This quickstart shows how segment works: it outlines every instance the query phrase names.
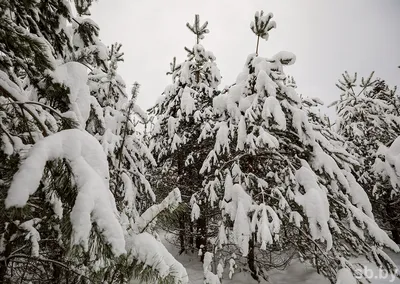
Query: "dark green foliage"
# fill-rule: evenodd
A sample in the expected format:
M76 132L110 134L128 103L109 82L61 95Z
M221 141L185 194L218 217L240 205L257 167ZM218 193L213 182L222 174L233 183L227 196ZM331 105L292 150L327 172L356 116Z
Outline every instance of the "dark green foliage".
M381 226L387 230L392 232L392 236L396 243L400 243L400 232L398 228L400 224L399 205L396 201L397 191L391 184L388 178L379 173L375 172L375 163L380 160L385 161L385 156L378 152L381 147L390 147L393 142L400 134L400 100L396 92L396 88L390 88L384 80L378 78L374 78L374 71L366 78L361 78L361 82L358 82L356 73L352 76L345 72L342 77L336 85L341 91L340 99L334 102L339 120L338 121L338 133L344 136L346 140L348 150L359 158L360 162L360 166L355 169L355 174L369 195L373 206L374 213Z
M187 58L183 63L177 65L175 57L170 65L170 71L166 74L171 75L173 83L164 90L162 102L150 109L150 113L154 118L156 125L152 132L150 143L152 151L157 160L159 166L154 173L160 182L155 183L155 187L159 196L166 195L165 190L173 185L178 186L182 194L183 206L164 227L177 236L177 242L180 247L180 253L187 251L193 251L203 246L203 252L211 249L209 242L210 238L216 234L216 223L218 219L217 204L210 205L209 196L205 187L206 176L200 173L202 162L206 157L209 150L213 145L210 139L205 138L199 139L204 128L210 127L209 123L212 119L212 100L220 93L217 89L221 79L213 54L205 50L200 41L208 31L207 27L208 23L200 24L200 17L196 14L194 24L187 23L187 27L196 37L197 44L190 49L185 47ZM201 212L199 217L190 216L194 206L199 206ZM171 133L170 129L175 127L177 128Z

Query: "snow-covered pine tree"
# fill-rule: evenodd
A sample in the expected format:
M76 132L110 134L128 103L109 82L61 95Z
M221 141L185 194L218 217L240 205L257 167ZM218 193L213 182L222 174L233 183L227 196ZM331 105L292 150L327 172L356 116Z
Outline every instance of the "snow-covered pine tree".
M132 109L138 111L133 101L120 106L119 110L125 119L118 131L125 140L117 150L123 148L123 157L118 167L97 140L83 129L90 129L91 109L100 105L96 97L91 96L88 84L88 70L113 65L115 56L107 62L107 48L98 40L98 26L88 18L73 17L68 1L1 1L0 6L0 155L2 162L0 169L0 283L87 283L91 282L126 283L134 276L134 271L142 268L144 263L149 268L144 276L151 279L159 278L187 283L186 271L153 236L145 232L156 215L165 210L175 208L180 200L180 190L173 190L163 201L148 208L135 200L133 183L146 183L145 178L134 179L143 174L143 163L140 159L146 148L135 143L130 122ZM115 195L123 200L116 200L110 190L110 181L116 181L114 171L122 168L127 174L112 189L118 192L124 182L124 195ZM122 218L119 211L125 201L127 205L125 216L135 214L134 210L127 212L130 205L140 209L134 223L125 223L130 218ZM118 273L103 268L108 263L119 269ZM107 117L107 110L97 108L99 116ZM88 14L89 1L76 1L87 7L83 10ZM108 160L112 160L111 169L111 180ZM118 150L113 157L120 157Z
M400 218L399 213L400 205L397 201L399 190L396 183L390 183L390 168L385 168L385 163L390 163L386 156L388 149L400 134L400 100L396 93L396 89L391 89L383 80L374 78L372 72L368 78L362 78L361 82L357 82L357 74L352 76L345 72L337 85L341 92L340 99L331 105L336 105L336 109L338 118L336 127L339 134L346 138L348 151L357 156L360 161L360 166L355 168L355 174L358 180L370 195L375 216L385 229L390 231L395 242L400 244Z
M89 74L89 85L93 99L91 105L91 114L87 123L87 130L96 137L107 154L110 176L110 189L115 198L117 207L121 214L121 223L125 231L126 239L132 244L138 243L141 237L152 238L147 232L152 232L153 221L164 209L173 209L180 200L179 191L174 191L167 196L164 202L151 206L156 200L155 196L148 180L146 169L147 165L155 166L155 161L150 152L135 129L138 122L143 122L147 120L147 114L135 104L139 91L139 84L135 83L132 88L130 99L125 91L126 85L117 72L117 63L122 60L121 45L116 43L110 47L108 60L95 68ZM109 265L104 265L102 281L124 283L130 281L135 273L148 281L155 281L150 269L141 272L140 261L144 262L142 252L133 246L128 255ZM177 269L170 267L171 273L183 277ZM93 258L100 258L97 254ZM161 261L156 257L154 261Z
M63 58L70 47L63 24L71 16L65 2L55 1L40 2L2 1L0 5L0 89L1 161L0 205L1 215L0 232L2 241L0 251L1 258L0 273L0 282L5 283L37 283L46 279L61 280L64 271L70 274L70 279L76 279L81 276L72 266L64 262L65 248L62 243L63 237L61 230L65 231L66 227L59 220L62 214L60 203L75 197L76 193L65 193L61 191L61 196L54 194L56 187L73 188L71 168L60 162L49 162L40 188L47 187L47 191L40 190L24 209L5 209L5 201L14 175L20 166L19 162L25 158L30 147L41 139L61 130L75 126L75 122L62 113L68 111L67 87L52 81L50 75L56 67L55 58ZM49 177L50 171L53 176L53 181ZM58 98L52 96L57 92ZM42 256L41 261L36 258ZM32 171L39 166L35 165Z
M171 71L167 73L172 76L173 83L166 88L159 101L149 112L153 115L155 124L150 145L160 167L160 173L157 187L160 191L165 186L175 184L182 190L183 206L172 223L168 223L168 228L179 235L180 248L182 252L189 248L193 248L193 243L198 249L202 245L206 249L208 236L215 231L211 221L214 217L217 195L212 187L204 187L204 176L200 174L202 162L212 146L209 137L203 134L214 126L210 123L212 116L212 100L218 93L217 88L220 82L221 77L215 61L215 56L210 52L205 50L200 42L208 31L207 27L208 23L201 24L197 14L193 25L187 23L187 27L196 36L196 43L191 49L185 48L188 57L182 64L176 64L175 57L171 65Z
M319 272L334 282L339 269L343 268L355 273L356 264L349 261L352 256L364 255L392 272L396 270L395 265L383 251L383 246L399 252L398 247L374 221L368 196L351 173L355 159L337 145L338 141L325 134L331 132L322 124L316 124L310 117L302 99L288 82L282 68L295 62L295 56L289 52L280 52L270 58L265 58L253 53L247 58L244 69L227 93L217 96L214 100L214 108L220 116L218 123L205 134L215 136L214 145L203 164L202 172L217 174L215 183L221 184L225 192L221 208L226 221L221 225L219 237L215 242L223 249L235 243L243 256L247 258L247 263L253 277L257 279L265 274L269 267L257 258L267 251L280 255L290 254L294 250L302 259L310 262ZM275 26L271 14L256 13L251 28L257 37L267 38L268 31Z

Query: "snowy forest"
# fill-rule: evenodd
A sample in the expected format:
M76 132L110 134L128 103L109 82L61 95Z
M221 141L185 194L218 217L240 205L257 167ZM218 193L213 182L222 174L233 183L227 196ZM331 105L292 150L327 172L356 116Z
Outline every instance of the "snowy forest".
M0 283L115 284L154 283L198 284L309 283L357 284L375 281L365 266L372 265L391 282L399 281L400 247L400 100L395 87L373 73L364 78L345 71L337 77L336 101L326 101L298 93L296 78L284 72L286 67L296 63L296 55L286 51L266 55L261 47L279 31L272 13L256 10L247 30L254 35L254 47L246 58L238 58L245 63L236 80L223 87L217 58L201 44L212 28L206 20L197 15L186 25L195 45L184 48L188 57L180 61L173 54L167 75L170 80L151 109L144 110L136 102L140 92L140 82L128 86L118 72L118 66L125 58L122 43L105 43L101 41L101 28L90 17L91 0L0 0ZM294 266L307 268L308 273L300 278L284 281ZM336 112L334 118L324 113L323 104Z

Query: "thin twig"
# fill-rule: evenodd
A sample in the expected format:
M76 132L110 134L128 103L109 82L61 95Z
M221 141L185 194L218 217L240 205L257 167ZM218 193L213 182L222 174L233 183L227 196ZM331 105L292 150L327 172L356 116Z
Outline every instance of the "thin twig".
M44 136L48 136L50 135L49 131L45 125L43 123L30 108L26 107L26 105L25 104L21 105L20 103L21 108L25 109L32 117L38 124L42 131L42 133ZM8 97L14 100L14 101L18 101L19 100L1 86L0 87L0 91Z
M37 257L24 254L12 254L14 255L10 255L7 259L8 260L15 258L23 258L31 260L36 260L41 262L45 262L52 263L59 266L64 268L65 269L74 273L79 276L84 278L92 283L95 283L95 281L83 274L69 267L65 264L61 262L54 260L42 257Z

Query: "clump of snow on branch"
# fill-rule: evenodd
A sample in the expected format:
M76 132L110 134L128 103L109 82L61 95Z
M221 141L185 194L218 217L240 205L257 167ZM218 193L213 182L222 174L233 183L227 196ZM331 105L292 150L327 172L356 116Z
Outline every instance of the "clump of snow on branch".
M70 104L70 108L75 114L77 119L82 127L85 127L87 119L89 118L91 98L90 97L89 88L87 84L88 79L87 68L83 65L77 62L68 62L57 67L52 74L54 81L63 84L69 88L69 93L68 95Z
M271 29L276 27L276 25L275 21L271 21L273 14L269 13L265 16L263 11L259 12L257 11L255 14L254 19L255 17L254 21L251 22L250 27L254 34L255 34L268 41L269 35L268 33Z
M109 190L109 176L107 158L101 146L94 137L83 131L73 129L59 132L41 140L34 145L14 177L9 189L5 202L6 208L13 207L24 207L28 201L29 196L35 193L38 188L47 161L64 158L68 161L74 175L78 190L78 194L71 212L70 217L73 229L73 244L82 244L84 248L88 250L88 241L93 221L97 224L106 240L111 246L116 256L125 253L125 242L122 229L118 220L114 197Z
M248 253L249 248L248 244L251 233L251 226L249 218L247 216L250 211L252 205L252 201L251 197L247 194L241 185L237 184L233 184L230 175L227 176L225 183L225 192L224 201L228 203L225 204L225 210L226 214L230 215L231 220L234 221L233 229L235 240L240 249L245 257Z
M212 254L214 253L206 252L204 256L203 268L204 274L204 284L220 284L220 281L218 275L214 274L211 270L214 255Z
M313 172L308 167L302 166L296 173L296 179L299 185L303 187L306 193L303 196L299 191L296 195L296 200L303 208L307 217L310 228L310 233L313 239L317 239L326 240L327 244L327 250L330 250L332 246L332 236L329 229L328 223L330 216L328 199L325 191L318 185Z
M26 221L19 225L22 229L28 232L25 237L25 238L30 240L32 245L32 247L31 252L32 256L39 257L39 242L41 238L39 233L34 226L38 224L41 220L37 218L28 221Z
M389 178L389 180L392 186L391 196L395 196L399 194L400 190L400 137L397 137L389 148L382 145L378 150L377 154L380 154L385 157L384 162L378 157L375 162L374 169L375 173Z
M164 278L168 276L174 277L175 283L185 284L189 282L188 276L186 270L181 263L178 262L168 251L163 244L154 238L151 234L144 232L145 233L129 235L126 238L126 249L130 256L137 260L145 266L148 266L157 271L160 277Z
M153 205L146 210L139 218L135 223L137 232L142 232L143 229L156 218L158 214L167 209L171 211L175 209L179 204L182 200L181 199L181 194L178 188L173 189L168 195L161 203Z

